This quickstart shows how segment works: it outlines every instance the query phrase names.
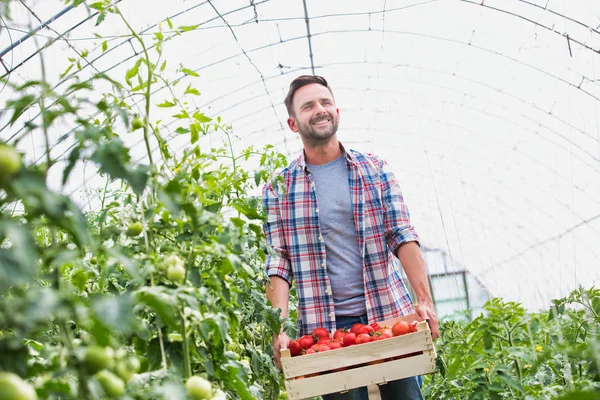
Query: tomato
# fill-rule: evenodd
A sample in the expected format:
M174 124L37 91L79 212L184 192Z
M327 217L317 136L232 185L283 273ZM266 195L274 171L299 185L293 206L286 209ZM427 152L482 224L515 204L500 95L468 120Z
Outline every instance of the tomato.
M410 329L408 322L404 321L398 321L392 328L392 332L394 336L398 336L403 335L409 333Z
M289 349L292 356L297 356L301 354L301 350L302 350L298 342L296 341L291 341L289 345Z
M376 322L373 323L369 325L375 330L373 331L379 331L381 329L380 325Z
M199 376L191 376L185 384L186 389L189 395L193 400L212 399L212 386L210 382L203 378Z
M140 371L141 365L140 361L137 357L133 356L128 356L123 359L118 361L115 370L116 374L127 383L132 378L134 374L138 373Z
M90 346L86 348L83 360L88 370L93 373L101 370L110 368L113 364L114 352L112 348L108 347Z
M318 340L317 344L324 344L328 345L328 344L332 343L332 339L328 337L327 338L323 338Z
M317 352L322 352L329 351L330 349L329 345L321 344L315 346L318 346L317 349L314 350Z
M24 381L16 374L8 372L0 372L0 399L5 400L37 400L37 395L33 387Z
M359 334L356 338L356 344L361 344L371 342L371 337L370 335L366 333L361 333L363 334Z
M105 393L109 397L116 397L121 395L125 390L125 385L123 381L117 376L111 372L106 370L102 370L95 375L96 378L102 387Z
M298 341L301 349L307 349L311 347L314 343L312 336L308 335L304 335L306 336L301 337Z
M417 332L417 324L420 322L415 320L409 324L410 330L410 332Z
M143 225L139 222L132 222L128 227L126 231L126 235L130 237L135 237L140 235L143 230Z
M143 121L141 120L142 119L136 118L132 120L131 125L131 130L134 131L139 129L143 127L144 125Z
M381 330L381 332L380 336L385 339L394 337L393 336L393 333L391 329L387 328L385 328Z
M21 155L14 147L6 145L0 145L0 183L5 181L20 170L22 165L21 159Z
M312 336L316 339L314 340L317 341L324 338L329 338L330 336L328 331L324 328L317 328L312 332Z
M372 326L368 325L363 325L359 330L359 334L363 334L363 333L371 335L374 333L374 330Z
M352 345L356 344L356 334L351 332L350 333L346 333L343 339L343 343L344 347L352 346Z
M338 342L333 342L328 345L331 351L332 350L338 349L343 347L342 343Z
M336 340L343 339L344 335L348 332L346 329L338 329L334 334L333 339Z
M227 400L227 396L226 395L222 390L218 389L217 389L214 394L212 398L212 400Z
M359 334L359 330L362 328L363 324L359 323L357 323L353 325L350 330L351 332L357 335Z
M315 353L315 349L311 348L307 350L305 354L313 354Z
M186 273L185 267L181 264L175 264L168 266L167 273L167 278L172 281L179 284L183 283L185 276L185 271Z

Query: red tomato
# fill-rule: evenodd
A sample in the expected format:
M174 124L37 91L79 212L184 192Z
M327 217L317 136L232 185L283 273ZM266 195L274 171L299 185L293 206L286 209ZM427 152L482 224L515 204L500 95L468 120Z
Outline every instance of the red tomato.
M351 332L357 335L359 334L359 330L362 328L363 324L359 323L357 323L353 325L350 330Z
M376 331L380 330L381 329L380 325L376 322L373 323L369 325Z
M315 352L315 350L311 348L307 350L305 354L314 354Z
M369 334L365 333L360 333L356 338L356 344L360 344L367 343L371 341L371 337Z
M323 338L319 340L318 340L317 344L323 344L330 345L328 344L332 343L332 339L328 337L327 338Z
M398 336L406 334L410 332L410 327L407 321L400 321L395 324L392 328L392 332L394 336Z
M387 328L383 329L382 330L380 336L380 337L385 339L394 337L393 336L393 333L391 329Z
M410 328L410 332L417 332L417 325L419 321L413 320L415 321L413 321L409 324Z
M312 336L316 339L314 340L317 341L320 339L325 338L329 338L329 332L324 328L317 328L312 332Z
M332 350L342 348L342 343L338 342L334 342L328 345L331 351Z
M289 345L289 349L292 356L296 356L301 354L301 350L299 343L296 341L291 341Z
M307 349L311 347L314 343L313 337L309 335L306 335L297 340L299 344L301 349Z
M333 338L334 340L343 339L344 336L348 331L344 329L338 329L334 334Z
M350 332L345 335L343 339L343 343L344 347L352 346L352 345L356 344L356 334Z
M319 347L317 351L319 352L323 352L331 350L329 349L331 348L327 345L321 344L323 345L319 345Z
M359 330L359 334L363 334L363 333L371 335L374 333L374 330L372 326L368 325L363 325Z

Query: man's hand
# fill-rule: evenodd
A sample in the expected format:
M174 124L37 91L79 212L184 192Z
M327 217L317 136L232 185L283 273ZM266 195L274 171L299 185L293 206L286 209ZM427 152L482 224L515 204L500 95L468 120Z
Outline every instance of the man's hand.
M433 341L439 337L439 330L438 321L433 304L428 302L424 303L415 305L415 309L417 313L423 320L427 321L431 330L432 337Z
M291 340L285 332L282 332L278 335L274 335L273 342L273 352L274 360L278 368L282 371L281 359L281 355L280 350L284 349L288 349Z

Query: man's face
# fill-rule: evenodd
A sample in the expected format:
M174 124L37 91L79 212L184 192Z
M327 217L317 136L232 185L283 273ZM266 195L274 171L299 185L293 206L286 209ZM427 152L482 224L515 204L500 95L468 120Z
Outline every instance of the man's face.
M325 86L316 83L304 86L297 90L294 96L292 106L294 111L294 115L288 118L288 124L291 130L300 134L302 138L310 143L315 144L325 142L335 135L337 131L339 123L339 111L335 106L334 100L332 94Z

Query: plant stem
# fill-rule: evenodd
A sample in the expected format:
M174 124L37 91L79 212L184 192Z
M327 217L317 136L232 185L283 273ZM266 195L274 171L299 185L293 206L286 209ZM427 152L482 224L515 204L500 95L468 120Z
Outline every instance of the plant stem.
M147 81L145 97L145 117L143 129L144 133L144 139L149 159L150 165L153 166L154 165L153 161L151 148L149 140L148 129L150 113L151 85L153 76L153 72L149 56L147 49L143 40L131 26L121 13L119 9L117 9L117 13L119 14L129 30L136 39L141 45L143 50L148 72L147 77Z
M183 311L183 309L180 314L183 337L183 345L184 367L184 378L189 378L192 374L191 364L190 351L186 323Z

